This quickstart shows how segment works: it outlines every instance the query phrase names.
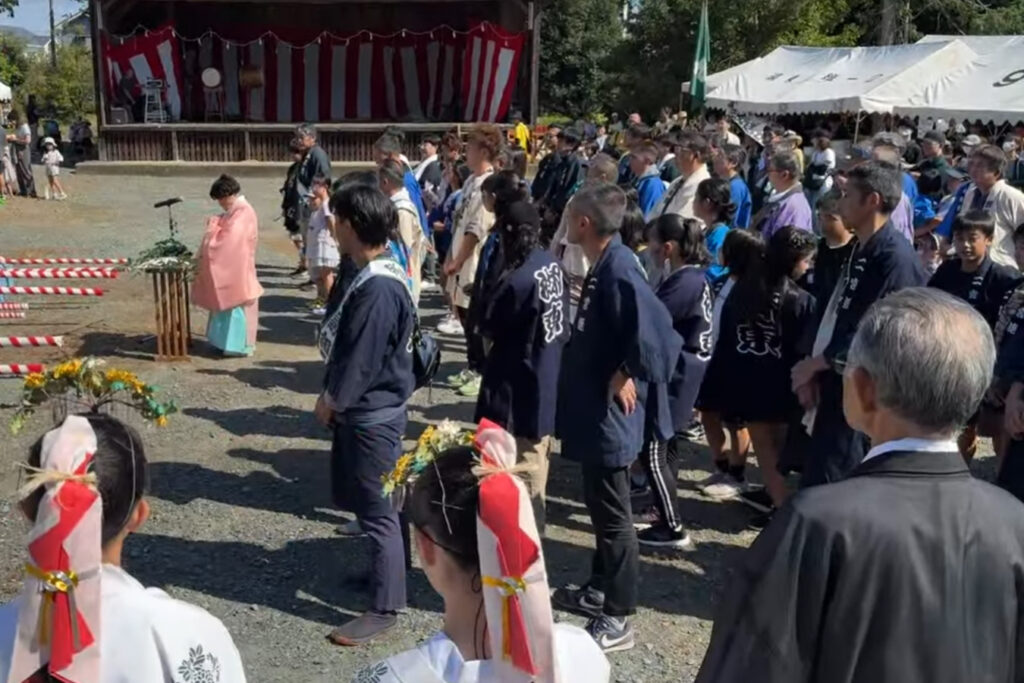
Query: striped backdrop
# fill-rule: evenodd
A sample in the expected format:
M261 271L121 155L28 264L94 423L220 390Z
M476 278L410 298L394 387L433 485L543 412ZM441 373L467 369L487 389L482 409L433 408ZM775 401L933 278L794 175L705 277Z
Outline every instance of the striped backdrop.
M427 35L371 36L368 32L349 37L323 35L301 48L269 36L247 44L223 39L211 33L198 40L177 39L169 27L115 44L104 42L109 88L113 88L125 68L132 67L141 82L150 77L166 79L168 87L167 101L172 119L202 121L204 96L199 74L207 67L217 68L223 75L225 109L228 116L268 122L372 120L405 121L500 121L506 118L515 89L524 39L523 34L508 34L490 23L482 23L459 35L447 29L437 29ZM243 66L257 66L263 71L264 87L246 92L239 86L239 69Z

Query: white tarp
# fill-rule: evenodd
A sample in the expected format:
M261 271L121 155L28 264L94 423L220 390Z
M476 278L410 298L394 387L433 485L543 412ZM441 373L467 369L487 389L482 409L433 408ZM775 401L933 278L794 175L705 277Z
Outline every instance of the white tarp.
M7 102L11 101L12 97L12 93L11 88L4 83L0 82L0 102Z
M917 42L924 43L947 42L953 40L959 40L964 43L980 57L1010 47L1018 47L1024 49L1024 36L1006 35L991 36L987 35L973 35L957 36L928 34Z
M896 107L896 113L909 116L953 118L963 120L1013 124L1024 120L1024 37L1019 45L1009 44L1003 48L978 57L965 66L946 75L934 82L909 94L905 103Z
M707 106L744 113L778 114L793 113L829 113L856 112L889 113L899 104L905 104L908 96L970 63L977 55L963 42L955 40L908 45L844 48L781 47L765 56L709 77Z

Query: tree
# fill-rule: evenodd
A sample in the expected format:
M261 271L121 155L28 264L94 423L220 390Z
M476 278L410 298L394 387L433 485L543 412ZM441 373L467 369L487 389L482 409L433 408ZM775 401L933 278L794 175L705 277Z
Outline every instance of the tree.
M0 14L7 13L9 16L13 16L14 8L18 6L18 0L0 0Z
M24 84L25 92L35 94L40 105L45 108L52 107L58 120L70 122L87 115L94 111L95 96L92 69L91 53L82 45L57 45L57 68L53 68L46 56L38 56L31 60Z
M575 118L586 117L600 112L608 100L605 89L608 72L608 60L617 44L622 41L621 0L552 0L545 4L541 27L540 92L542 110L567 115Z
M29 66L29 61L26 55L24 42L12 36L0 34L0 81L17 90L24 82Z

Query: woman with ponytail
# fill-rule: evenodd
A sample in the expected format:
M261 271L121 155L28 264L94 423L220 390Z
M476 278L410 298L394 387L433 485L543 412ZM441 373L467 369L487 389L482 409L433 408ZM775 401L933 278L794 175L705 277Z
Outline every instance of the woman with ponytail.
M456 446L438 452L417 477L406 500L406 510L414 528L414 541L425 575L444 601L443 629L417 647L367 667L353 679L359 683L608 683L611 666L594 640L584 630L564 623L554 624L542 548L526 487L516 474L531 467L519 464L514 437L492 423L483 421L475 434L472 447Z
M545 496L551 440L554 433L558 383L562 351L570 336L569 301L564 272L553 255L541 247L541 218L532 204L522 200L506 204L499 199L496 209L497 221L493 232L499 239L504 269L486 302L479 327L487 353L476 411L476 420L489 419L513 434L521 458L535 466L528 478L535 519L542 535L545 523Z
M159 589L144 587L121 567L125 539L145 524L151 510L144 496L148 465L138 432L113 417L93 413L71 416L32 446L25 469L30 473L20 491L21 508L32 525L29 536L25 581L20 597L0 609L0 680L9 683L120 683L124 682L175 683L180 680L244 683L245 677L239 653L223 624L203 609L172 598Z

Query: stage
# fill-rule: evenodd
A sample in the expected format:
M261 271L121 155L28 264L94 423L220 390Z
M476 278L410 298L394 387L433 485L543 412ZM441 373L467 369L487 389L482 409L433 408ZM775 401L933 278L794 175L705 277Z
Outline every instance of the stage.
M99 159L103 162L173 162L192 163L289 162L288 144L298 123L315 123L323 146L334 161L354 163L373 162L372 144L387 127L397 127L406 134L406 154L415 160L422 136L462 130L480 120L506 125L513 110L522 111L527 121L535 121L537 112L537 64L540 12L535 3L516 0L365 0L358 2L251 0L90 0L94 50ZM159 94L148 97L146 86L159 81Z

